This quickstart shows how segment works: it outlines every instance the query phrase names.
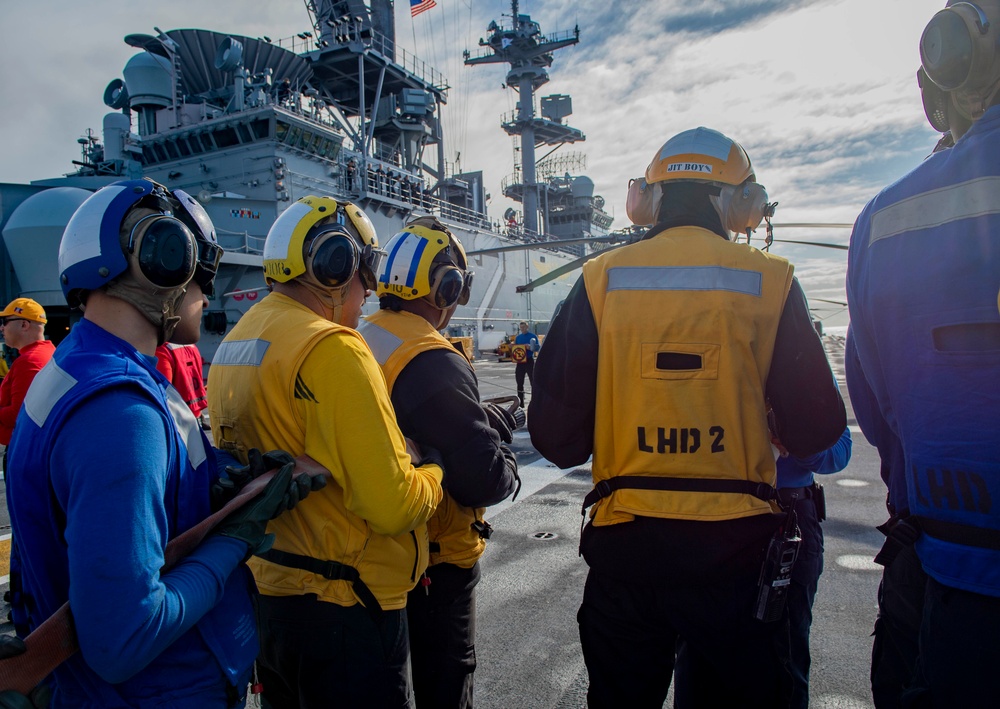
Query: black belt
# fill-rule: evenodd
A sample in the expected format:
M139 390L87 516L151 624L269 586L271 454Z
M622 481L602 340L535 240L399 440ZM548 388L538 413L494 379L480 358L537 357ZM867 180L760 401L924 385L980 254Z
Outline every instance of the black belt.
M756 483L744 480L734 480L691 478L682 478L635 475L619 476L598 482L585 498L581 512L585 514L586 509L619 489L633 489L690 492L715 492L750 495L765 501L777 500L777 490L764 482Z
M329 580L342 580L350 582L355 592L374 621L379 624L382 619L382 609L377 599L367 585L363 582L357 569L351 566L330 560L322 560L311 557L273 549L255 556L281 566L307 571L321 576Z
M777 489L777 493L782 502L788 504L794 495L797 500L808 499L812 499L814 492L814 486L810 485L805 487L785 487Z
M966 546L979 547L996 551L1000 551L1000 530L944 521L921 516L915 516L910 519L915 520L921 530L930 536L948 542Z

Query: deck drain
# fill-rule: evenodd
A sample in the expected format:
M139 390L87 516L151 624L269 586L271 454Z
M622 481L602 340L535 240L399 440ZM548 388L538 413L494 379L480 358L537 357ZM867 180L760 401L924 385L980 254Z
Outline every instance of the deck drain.
M559 535L555 533L549 532L542 532L540 531L527 535L529 539L532 539L542 541L548 541L552 540L557 539Z

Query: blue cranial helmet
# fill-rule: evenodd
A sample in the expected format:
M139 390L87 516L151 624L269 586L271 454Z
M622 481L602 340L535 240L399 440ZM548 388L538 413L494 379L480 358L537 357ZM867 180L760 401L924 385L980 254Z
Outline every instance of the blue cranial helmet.
M205 292L211 293L212 284L222 252L217 242L213 225L202 207L190 196L179 190L172 193L162 185L147 179L116 182L91 195L76 211L66 227L60 245L58 258L61 286L68 303L72 306L80 305L82 293L103 287L131 268L140 284L156 291L183 288L195 276ZM120 235L122 226L131 211L138 207L148 208L152 212L136 224L124 249Z

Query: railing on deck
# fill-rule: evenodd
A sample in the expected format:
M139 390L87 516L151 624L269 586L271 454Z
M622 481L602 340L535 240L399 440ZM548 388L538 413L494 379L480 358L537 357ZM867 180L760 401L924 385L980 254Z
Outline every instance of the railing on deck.
M337 44L344 45L358 43L381 54L385 57L390 58L404 69L442 92L450 88L443 74L396 43L386 36L370 28L362 29L360 24L352 22L343 23L340 35L343 39ZM300 34L277 40L278 46L288 49L296 54L314 51L323 48L322 41L310 32L305 32Z

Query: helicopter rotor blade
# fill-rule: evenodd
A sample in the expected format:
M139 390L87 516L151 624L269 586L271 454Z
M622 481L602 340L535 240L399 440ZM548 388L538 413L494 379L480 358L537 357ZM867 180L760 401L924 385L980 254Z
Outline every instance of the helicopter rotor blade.
M505 246L475 250L467 252L468 256L484 255L531 249L546 248L552 248L564 245L587 243L612 243L623 240L621 236L615 236L610 235L601 237L584 237L572 239L567 239L533 242L528 242Z
M852 229L854 225L853 223L772 223L773 228L823 228L846 229Z
M781 239L772 239L773 242L795 244L828 248L847 251L849 247L845 245L822 242L804 241Z
M600 251L587 254L561 266L524 285L516 287L516 292L521 293L526 293L531 292L537 287L545 284L577 269L592 258L626 244L619 244Z

